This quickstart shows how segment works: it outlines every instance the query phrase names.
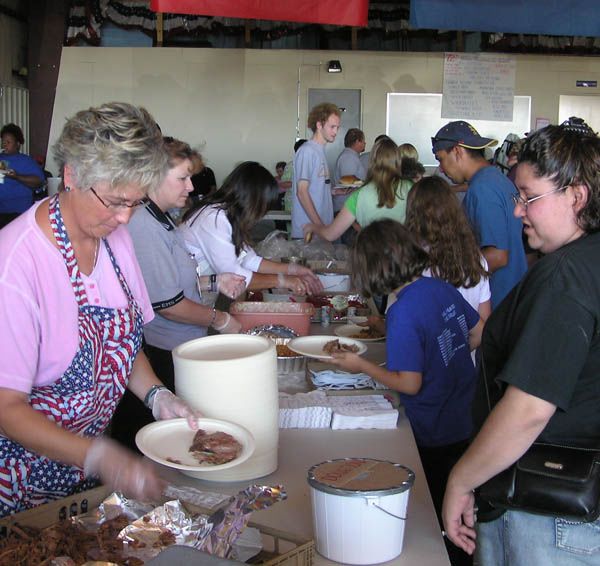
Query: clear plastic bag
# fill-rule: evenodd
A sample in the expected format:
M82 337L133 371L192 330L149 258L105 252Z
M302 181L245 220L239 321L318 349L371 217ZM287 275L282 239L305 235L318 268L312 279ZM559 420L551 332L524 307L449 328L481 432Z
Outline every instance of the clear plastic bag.
M310 260L325 261L346 261L349 256L349 250L347 246L343 244L334 244L330 242L318 239L314 239L309 244L301 240L288 240L286 232L275 230L267 235L262 241L255 246L255 250L257 254L264 258L279 261L283 260L292 261Z

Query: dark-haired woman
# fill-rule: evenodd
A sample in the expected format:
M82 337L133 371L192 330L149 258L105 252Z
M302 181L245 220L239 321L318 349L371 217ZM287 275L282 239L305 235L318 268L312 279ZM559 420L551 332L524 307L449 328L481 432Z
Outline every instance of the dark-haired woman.
M478 314L451 285L439 279L421 276L430 263L428 255L403 225L390 219L376 220L359 233L352 254L352 271L357 285L366 295L395 293L396 300L386 313L386 367L381 367L355 354L334 354L333 363L348 371L365 373L380 383L399 392L414 433L433 502L441 525L441 509L445 485L450 470L465 450L472 431L471 405L475 391L476 373L469 352L479 345L483 324ZM469 557L449 544L453 565L469 563Z
M467 451L452 471L447 486L444 504L444 521L449 539L469 553L475 551L479 564L510 565L550 564L564 566L600 564L600 518L590 522L564 516L558 506L553 514L535 514L526 509L489 508L483 498L478 499L477 525L474 520L474 490L511 466L525 454L534 442L598 450L600 443L600 264L600 140L591 132L577 131L566 125L545 127L529 135L520 152L517 171L514 215L522 220L530 247L545 254L494 311L486 323L481 349L485 380L479 381L475 409L480 430Z
M0 179L1 186L0 191L0 229L4 226L25 211L30 208L33 203L33 191L44 184L45 178L43 171L33 158L20 152L21 147L24 143L24 137L21 128L15 124L6 124L0 131L2 150L0 161L4 162L2 167Z
M247 289L254 290L272 288L285 288L296 294L314 293L323 290L319 280L307 267L295 264L285 264L262 258L253 251L250 233L253 227L266 213L270 205L278 196L278 183L267 169L255 162L244 162L236 167L226 179L220 189L208 196L184 215L184 222L180 228L188 248L198 264L198 274L202 276L230 272L245 277Z

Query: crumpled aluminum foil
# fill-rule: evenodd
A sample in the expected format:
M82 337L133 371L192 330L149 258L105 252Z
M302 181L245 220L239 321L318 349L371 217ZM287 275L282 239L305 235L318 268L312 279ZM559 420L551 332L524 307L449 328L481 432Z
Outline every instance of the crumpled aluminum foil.
M106 521L123 514L132 522L117 535L125 544L124 554L147 561L155 557L165 548L173 544L189 546L223 558L232 556L233 545L247 525L252 511L268 508L275 503L287 499L287 494L282 486L264 486L252 485L228 499L228 503L211 514L190 513L179 500L171 500L158 507L150 504L126 498L121 493L113 493L95 510L85 515L76 516L71 519L92 530ZM208 493L208 501L214 502L219 494ZM194 490L193 497L203 499L200 490Z
M124 515L131 523L140 517L154 509L155 505L147 502L143 502L127 498L120 493L114 492L109 496L95 509L83 515L79 515L72 517L72 521L81 525L87 528L94 529L99 525L120 515Z
M211 530L213 526L206 515L191 515L177 499L167 502L141 517L125 528L119 533L118 537L128 544L128 554L144 560L152 558L165 548L174 544L189 546L196 546L204 540Z
M287 494L282 486L264 486L252 485L231 498L227 506L218 510L207 519L212 523L212 528L207 538L198 548L213 555L224 558L229 557L233 543L240 535L246 526L252 511L266 509L275 503L287 499Z

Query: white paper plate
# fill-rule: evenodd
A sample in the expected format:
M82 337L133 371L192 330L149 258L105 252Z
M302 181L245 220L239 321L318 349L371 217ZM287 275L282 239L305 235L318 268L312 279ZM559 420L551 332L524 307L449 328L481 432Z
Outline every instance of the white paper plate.
M362 342L376 342L380 341L385 340L385 335L378 338L357 338L352 335L356 335L366 328L366 327L353 324L344 324L346 325L339 326L334 329L335 334L339 337L348 338L352 338L358 340Z
M309 336L294 338L287 344L290 349L302 355L313 358L320 359L329 359L333 357L323 352L323 348L327 342L329 342L336 339L332 336ZM357 354L361 355L367 350L367 346L358 340L347 338L337 338L343 344L354 345L358 347Z
M148 424L138 431L135 438L136 443L141 452L150 459L169 467L185 471L215 471L222 470L236 466L246 461L254 453L255 443L252 434L242 426L226 421L207 418L198 418L198 424L200 428L210 433L220 431L230 434L242 445L242 449L238 457L224 464L200 464L189 451L196 431L191 430L185 418L177 418ZM167 458L175 459L182 463L170 462Z

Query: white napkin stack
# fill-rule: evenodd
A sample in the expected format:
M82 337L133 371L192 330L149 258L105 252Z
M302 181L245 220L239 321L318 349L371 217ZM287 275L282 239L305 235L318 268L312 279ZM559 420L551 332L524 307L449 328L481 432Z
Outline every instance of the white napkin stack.
M328 406L326 394L320 390L307 393L298 393L291 395L280 393L279 398L279 428L329 428L332 417L332 408Z
M279 399L280 408L279 413L279 428L324 428L345 429L388 429L397 427L398 411L381 395L327 396L325 392L316 390L308 393L298 393L294 395L280 394Z
M396 428L398 417L398 411L394 409L391 403L382 395L357 395L355 396L333 396L329 397L330 403L333 409L333 416L331 426L334 429L391 429Z

